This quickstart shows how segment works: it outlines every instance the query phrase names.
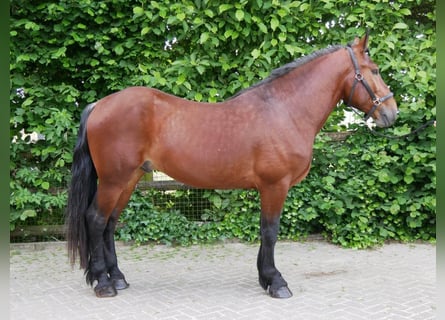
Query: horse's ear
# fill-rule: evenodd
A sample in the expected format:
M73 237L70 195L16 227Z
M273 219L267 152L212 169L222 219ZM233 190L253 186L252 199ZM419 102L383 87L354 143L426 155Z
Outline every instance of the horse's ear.
M363 50L366 51L368 48L369 31L369 30L370 29L367 29L365 35L361 40L363 46Z

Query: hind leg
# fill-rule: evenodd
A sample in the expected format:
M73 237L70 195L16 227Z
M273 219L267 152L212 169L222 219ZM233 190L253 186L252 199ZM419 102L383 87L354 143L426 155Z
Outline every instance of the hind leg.
M104 233L105 253L105 258L107 270L110 279L115 289L120 290L127 289L129 285L120 269L119 270L115 246L114 234L117 222L120 214L127 204L129 200L134 189L135 185L140 178L143 174L143 172L139 173L141 174L136 174L128 186L122 193L115 209L110 217Z
M124 275L121 271L118 266L117 257L115 248L114 233L116 227L117 219L113 215L109 220L104 233L104 248L106 267L109 277L113 286L116 290L120 290L128 288L130 286L126 280Z
M86 276L86 280L91 286L97 280L97 284L94 289L97 297L111 297L116 295L117 293L108 275L105 259L105 253L104 232L108 223L106 215L102 213L102 212L97 205L97 198L95 198L88 210L86 216L86 220L89 243L89 261L88 266L85 272Z
M89 242L89 251L90 255L88 267L86 271L86 275L87 283L92 284L97 281L94 291L98 297L114 297L117 293L115 285L120 288L126 285L125 277L119 269L118 270L114 242L114 232L119 214L122 209L119 205L124 194L128 202L129 197L122 186L111 183L107 181L102 181L99 184L96 196L92 204L88 210L86 218Z

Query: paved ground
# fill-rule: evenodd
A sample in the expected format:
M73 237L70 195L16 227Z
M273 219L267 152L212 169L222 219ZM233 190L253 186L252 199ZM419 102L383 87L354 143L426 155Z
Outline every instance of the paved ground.
M99 299L95 297L92 289L85 284L82 270L70 268L63 243L48 243L32 245L10 245L10 319L126 319L255 319L300 319L304 320L321 319L331 320L340 319L361 320L436 319L436 273L435 246L427 244L389 244L373 250L355 250L345 249L320 241L303 242L278 242L276 249L276 263L294 294L292 298L284 300L273 299L266 295L257 282L256 259L257 245L234 243L174 248L165 246L147 246L133 247L120 244L117 249L121 267L131 286L113 298Z

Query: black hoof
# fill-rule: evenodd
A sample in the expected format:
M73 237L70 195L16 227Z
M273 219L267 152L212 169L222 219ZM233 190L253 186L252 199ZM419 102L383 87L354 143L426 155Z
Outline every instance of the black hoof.
M274 298L277 298L284 299L292 297L293 294L287 286L284 286L277 289L272 289L270 286L268 291L270 296Z
M117 295L117 292L114 286L109 286L97 287L97 285L94 289L96 296L100 298L113 297Z
M125 289L129 287L129 285L125 279L123 278L119 279L112 279L112 283L115 289L117 290L121 290Z

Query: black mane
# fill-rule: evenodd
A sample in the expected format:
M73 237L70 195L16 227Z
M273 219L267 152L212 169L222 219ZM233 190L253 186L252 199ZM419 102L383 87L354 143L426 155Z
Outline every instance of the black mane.
M268 77L258 82L247 88L242 90L235 94L232 98L236 97L250 90L271 82L278 78L282 77L295 69L305 64L310 62L319 57L329 54L346 47L342 45L334 45L323 49L321 49L310 54L299 58L276 69L274 69Z

